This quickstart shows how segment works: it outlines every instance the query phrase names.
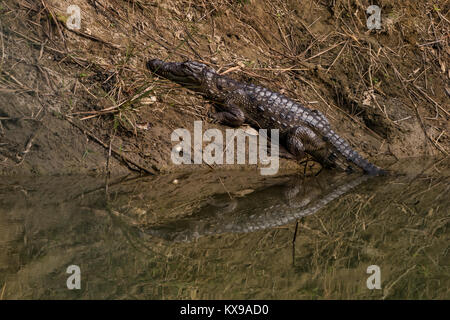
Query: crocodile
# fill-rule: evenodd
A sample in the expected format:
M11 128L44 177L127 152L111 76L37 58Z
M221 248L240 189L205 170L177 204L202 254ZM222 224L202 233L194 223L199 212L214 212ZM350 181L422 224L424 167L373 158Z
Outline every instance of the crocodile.
M302 177L292 177L287 181L261 188L243 196L230 199L228 194L217 195L208 202L199 207L196 211L187 217L154 225L139 227L140 234L144 237L149 236L161 238L167 241L182 242L190 242L201 237L229 233L248 233L277 227L288 224L298 219L314 214L331 202L372 177L364 174L360 175L355 174L347 175L334 175L328 174L322 174L318 176Z
M238 127L246 122L254 127L268 129L278 129L281 145L287 149L289 155L299 161L303 159L308 155L325 167L341 169L347 171L354 171L359 168L369 175L383 175L387 172L366 160L332 129L328 120L320 111L308 108L290 99L284 95L254 84L240 82L220 74L210 67L202 63L194 61L176 62L165 62L159 59L152 59L146 62L147 68L155 74L175 82L201 94L207 99L215 103L218 111L209 115L216 121L226 125Z

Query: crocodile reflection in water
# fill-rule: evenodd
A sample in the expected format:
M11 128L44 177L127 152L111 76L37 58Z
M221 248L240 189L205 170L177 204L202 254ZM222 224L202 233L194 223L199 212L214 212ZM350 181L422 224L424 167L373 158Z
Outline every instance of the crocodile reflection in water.
M275 227L287 224L299 218L313 214L338 197L370 178L366 175L359 176L349 175L332 175L322 174L317 177L292 177L287 183L270 186L250 193L244 196L231 199L227 193L216 196L213 200L201 207L192 215L186 218L158 225L149 226L142 229L145 234L162 238L169 241L191 241L198 237L226 233L246 233Z

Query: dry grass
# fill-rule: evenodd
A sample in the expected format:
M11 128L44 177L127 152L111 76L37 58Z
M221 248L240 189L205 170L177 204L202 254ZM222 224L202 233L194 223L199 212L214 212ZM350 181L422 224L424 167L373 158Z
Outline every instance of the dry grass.
M198 60L214 66L217 70L245 81L256 82L285 93L302 103L321 110L353 144L363 145L363 153L379 157L400 157L436 154L448 155L448 80L449 41L448 4L442 1L428 1L418 4L413 1L383 1L382 6L383 28L377 31L368 31L365 25L367 1L338 1L328 2L312 0L300 4L293 1L164 1L158 2L113 0L109 1L70 1L82 8L82 30L68 30L65 26L67 1L42 0L37 2L21 0L17 2L3 1L1 33L2 64L1 91L38 96L42 95L39 82L33 84L14 72L13 66L26 62L17 57L5 55L5 41L23 41L35 50L39 57L33 64L39 71L40 77L49 87L55 87L60 74L70 75L70 89L57 92L76 104L63 106L61 114L68 119L79 120L106 145L110 144L107 136L116 136L111 147L119 153L121 148L146 162L157 167L167 160L170 139L145 132L150 125L171 129L186 126L195 119L207 120L207 104L187 90L169 82L154 77L145 70L144 63L148 58L158 57L167 60ZM159 155L145 153L142 138L160 146ZM9 18L20 16L24 27L15 26Z

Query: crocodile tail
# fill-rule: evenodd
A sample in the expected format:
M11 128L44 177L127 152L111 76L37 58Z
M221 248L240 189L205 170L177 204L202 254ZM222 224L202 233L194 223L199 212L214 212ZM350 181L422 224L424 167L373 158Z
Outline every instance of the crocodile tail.
M325 135L327 139L337 150L342 156L346 158L346 160L353 163L370 175L385 175L387 172L371 163L360 155L343 139L332 130L328 130L330 131Z

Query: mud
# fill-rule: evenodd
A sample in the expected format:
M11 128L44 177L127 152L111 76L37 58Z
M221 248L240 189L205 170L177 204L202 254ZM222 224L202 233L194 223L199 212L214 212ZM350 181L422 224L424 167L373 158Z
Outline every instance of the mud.
M194 120L203 120L203 128L226 128L211 122L207 115L208 103L193 93L174 84L152 76L145 68L146 59L154 58L179 61L189 59L202 61L239 80L255 83L286 94L300 102L325 114L338 132L366 157L378 164L388 165L402 158L424 156L445 157L448 153L449 38L448 3L444 1L375 1L381 7L382 29L369 31L366 25L368 1L169 1L91 1L81 0L59 1L3 0L0 7L1 56L0 67L0 175L104 174L151 173L204 169L211 170L206 166L179 167L172 164L170 154L173 145L169 136L175 128L192 128ZM76 32L66 29L67 7L73 3L81 7L81 29ZM298 164L284 159L281 164L283 169L298 170ZM250 169L246 166L234 165L219 169Z

